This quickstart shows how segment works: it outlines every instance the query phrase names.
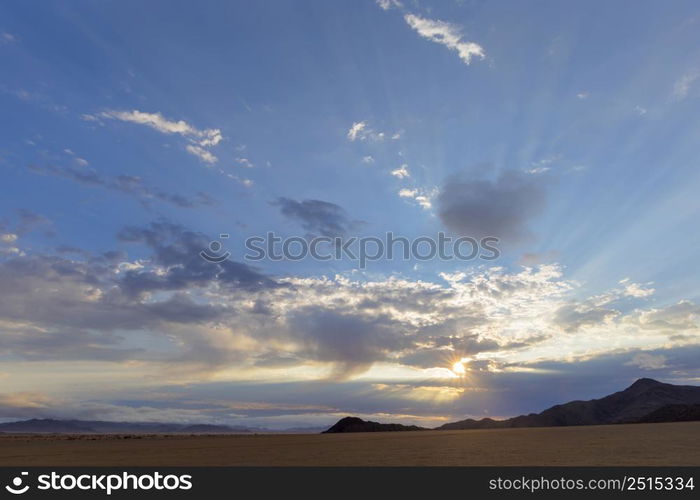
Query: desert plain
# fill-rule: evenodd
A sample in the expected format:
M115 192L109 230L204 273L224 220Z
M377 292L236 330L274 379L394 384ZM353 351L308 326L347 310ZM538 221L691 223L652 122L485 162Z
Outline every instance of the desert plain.
M700 466L700 422L673 423L439 431L356 433L336 434L140 435L50 434L42 435L0 434L0 466L665 466Z

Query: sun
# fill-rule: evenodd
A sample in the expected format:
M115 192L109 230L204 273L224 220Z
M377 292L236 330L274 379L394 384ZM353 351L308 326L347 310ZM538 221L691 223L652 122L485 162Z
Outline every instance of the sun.
M456 374L458 375L462 375L466 373L466 370L464 365L461 360L456 362L452 365L452 366L451 370Z

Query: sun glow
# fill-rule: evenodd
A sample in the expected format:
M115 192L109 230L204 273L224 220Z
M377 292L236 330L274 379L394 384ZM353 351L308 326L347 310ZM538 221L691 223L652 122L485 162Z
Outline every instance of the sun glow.
M451 369L455 374L459 375L463 375L467 372L466 371L465 367L461 360L459 361L458 361L453 364Z

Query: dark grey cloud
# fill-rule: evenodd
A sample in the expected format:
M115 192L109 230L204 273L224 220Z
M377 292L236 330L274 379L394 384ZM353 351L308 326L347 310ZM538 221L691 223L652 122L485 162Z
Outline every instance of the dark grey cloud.
M314 235L330 237L342 236L364 223L361 221L351 220L345 210L337 204L319 200L308 200L298 201L280 196L273 204L279 207L282 214L287 217L300 223L303 229Z
M438 214L445 226L460 235L478 238L493 236L505 241L516 242L529 236L528 223L544 208L546 191L542 177L511 170L502 173L494 180L480 178L470 173L455 174L447 178L437 198Z
M122 242L143 243L152 250L152 262L163 267L165 271L141 270L131 270L126 272L120 283L123 289L131 295L160 290L184 290L190 287L203 287L217 282L220 286L252 290L278 286L275 281L248 265L231 260L215 263L204 260L200 255L201 251L207 248L210 240L204 234L187 230L181 226L166 222L156 222L147 227L127 227L117 235Z
M146 185L140 177L125 175L110 177L101 175L91 168L83 167L48 165L41 166L35 165L30 165L28 170L44 175L49 175L68 179L85 185L98 187L122 193L136 198L143 203L147 204L153 201L158 201L174 205L181 208L193 208L215 204L215 200L207 194L200 192L193 197L188 197L178 194L169 193Z
M387 354L407 347L411 341L404 337L400 329L396 328L396 323L383 316L367 317L349 313L345 313L320 307L307 307L292 314L289 320L290 329L295 339L300 339L304 344L304 354L306 358L334 363L333 378L345 378L368 369L374 362L386 359Z

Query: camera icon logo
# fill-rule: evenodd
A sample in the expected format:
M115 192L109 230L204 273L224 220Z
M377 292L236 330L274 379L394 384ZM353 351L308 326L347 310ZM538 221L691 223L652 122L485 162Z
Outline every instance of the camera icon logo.
M23 481L23 476L28 476L28 472L21 472L20 476L17 476L12 479L11 485L6 485L5 487L7 491L13 494L18 494L16 495L22 494L28 491L29 485L22 487Z
M199 255L205 260L209 262L216 263L220 263L228 259L231 253L227 251L221 252L223 248L223 244L219 240L215 240L209 243L208 249L202 250ZM218 236L222 239L227 239L231 236L228 234L221 234Z

